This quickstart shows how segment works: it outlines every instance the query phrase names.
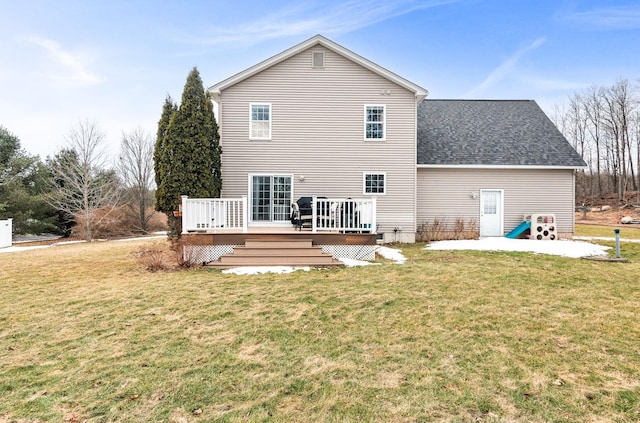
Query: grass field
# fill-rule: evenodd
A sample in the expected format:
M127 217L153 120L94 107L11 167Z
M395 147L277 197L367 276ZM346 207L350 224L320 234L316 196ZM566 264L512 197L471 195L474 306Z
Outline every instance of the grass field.
M143 421L201 422L426 422L431 421L606 422L634 422L640 420L640 283L640 244L623 243L623 254L631 263L607 263L523 253L453 252L424 251L421 244L401 246L408 259L404 266L382 261L380 266L316 270L280 275L238 276L203 270L147 273L135 258L145 241L80 244L0 255L0 421L134 422Z
M628 227L628 225L619 225L615 227L593 225L591 224L578 224L575 225L577 236L586 236L609 237L613 238L615 235L614 229L616 228L620 230L620 237L628 239L640 239L640 228Z

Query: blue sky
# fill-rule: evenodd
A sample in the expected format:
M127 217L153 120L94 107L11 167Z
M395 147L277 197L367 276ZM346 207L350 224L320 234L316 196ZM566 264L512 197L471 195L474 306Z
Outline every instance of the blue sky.
M31 1L0 0L0 123L20 138L24 149L43 158L64 146L64 137L79 120L95 121L106 134L109 152L117 154L122 133L140 127L154 135L166 94L179 101L188 71L196 65L207 87L318 33L429 90L429 98L535 99L549 115L572 94L594 85L609 85L622 78L637 80L640 75L640 1L541 0L440 0L250 1L240 0L159 2L127 0Z

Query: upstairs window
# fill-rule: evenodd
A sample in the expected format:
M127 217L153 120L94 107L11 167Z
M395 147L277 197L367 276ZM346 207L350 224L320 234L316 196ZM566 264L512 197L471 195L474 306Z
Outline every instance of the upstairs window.
M386 177L385 173L363 173L364 181L364 194L379 194L377 195L385 194L385 181Z
M365 105L365 140L385 140L386 133L385 122L385 105Z
M250 139L262 139L264 140L271 139L271 104L264 104L250 103Z

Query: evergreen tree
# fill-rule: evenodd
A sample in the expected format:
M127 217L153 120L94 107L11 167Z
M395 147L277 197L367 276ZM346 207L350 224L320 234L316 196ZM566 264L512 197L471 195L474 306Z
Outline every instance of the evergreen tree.
M167 94L163 108L161 117L158 123L158 130L153 154L155 178L156 190L155 194L156 198L155 205L157 211L162 211L160 205L164 197L164 190L160 187L165 185L162 182L164 177L169 177L170 173L170 165L172 158L171 151L165 147L164 141L166 132L173 114L177 112L177 107L170 96Z
M212 122L212 130L210 138L210 146L212 154L212 174L215 193L214 197L220 197L222 188L221 161L222 150L220 143L219 128L213 110L213 103L209 93L207 91L207 104L209 109L208 113Z
M13 232L17 234L35 234L49 232L56 232L57 215L56 210L48 205L44 198L48 189L46 182L49 176L47 169L38 156L33 156L25 152L21 147L19 138L0 125L0 219L13 218Z
M219 197L221 187L219 135L211 101L205 90L196 67L189 74L183 90L181 103L176 111L169 98L165 102L158 129L158 137L154 154L157 186L156 197L156 209L167 214L172 230L177 231L177 222L173 221L173 211L177 209L180 195L186 195L193 197ZM172 107L169 122L165 127L167 116Z

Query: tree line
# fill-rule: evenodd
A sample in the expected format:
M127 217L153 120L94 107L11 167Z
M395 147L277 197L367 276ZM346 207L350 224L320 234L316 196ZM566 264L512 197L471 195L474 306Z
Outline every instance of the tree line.
M173 211L177 209L180 195L207 197L218 197L221 189L219 134L211 100L206 93L198 71L194 68L187 78L180 106L174 104L170 97L166 98L155 139L140 127L122 134L119 153L115 162L110 161L105 149L106 136L97 123L86 120L78 122L66 135L63 148L44 160L28 153L22 148L19 137L0 124L0 219L12 218L14 234L31 234L52 233L78 236L90 241L98 236L141 234L168 227L175 233L179 230Z
M557 107L554 118L556 125L586 162L588 168L578 173L576 179L576 198L579 203L589 204L613 195L621 204L629 201L627 194L630 190L637 192L640 185L640 174L637 169L640 162L640 120L639 85L626 79L622 79L610 86L593 86L583 92L575 93L570 97L567 106ZM638 196L635 201L640 202Z
M85 120L77 123L66 135L64 147L43 161L40 157L27 153L21 146L19 138L0 125L0 219L12 218L14 234L35 234L50 233L68 236L72 234L90 240L97 236L124 235L135 233L147 233L151 230L163 227L164 223L160 221L153 227L151 220L155 212L153 208L153 181L152 162L135 161L137 152L149 157L153 147L153 139L140 128L122 134L119 157L115 163L110 164L104 150L105 134L96 123Z

